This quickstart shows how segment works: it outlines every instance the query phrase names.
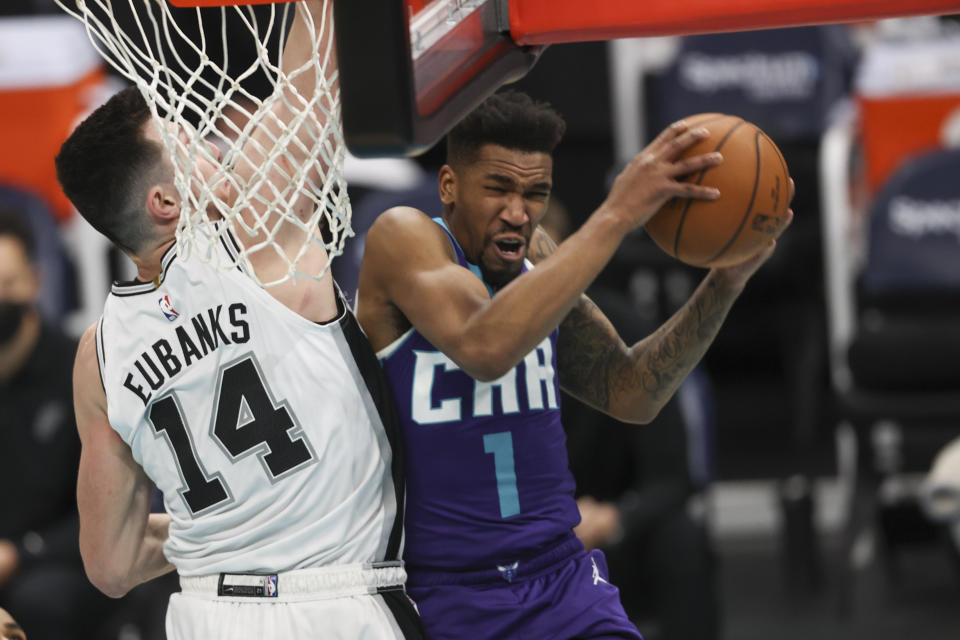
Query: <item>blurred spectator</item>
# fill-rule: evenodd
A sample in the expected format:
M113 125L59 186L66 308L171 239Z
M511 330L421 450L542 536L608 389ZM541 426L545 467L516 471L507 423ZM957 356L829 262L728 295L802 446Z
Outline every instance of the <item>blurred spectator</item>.
M6 488L0 495L0 603L30 631L32 640L86 638L112 606L112 602L92 588L83 572L78 545L79 524L74 498L80 447L73 420L71 374L76 345L56 328L44 323L38 310L39 270L34 261L34 241L28 226L17 212L0 208L0 485Z
M4 609L0 608L0 640L27 640L27 637L23 630L13 618Z

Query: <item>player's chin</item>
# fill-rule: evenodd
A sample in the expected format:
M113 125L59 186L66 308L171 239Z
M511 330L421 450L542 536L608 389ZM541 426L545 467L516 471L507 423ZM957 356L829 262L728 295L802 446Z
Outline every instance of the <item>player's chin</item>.
M482 268L484 279L487 283L498 288L503 287L519 275L522 271L523 260L515 261L505 261L498 258L485 260Z

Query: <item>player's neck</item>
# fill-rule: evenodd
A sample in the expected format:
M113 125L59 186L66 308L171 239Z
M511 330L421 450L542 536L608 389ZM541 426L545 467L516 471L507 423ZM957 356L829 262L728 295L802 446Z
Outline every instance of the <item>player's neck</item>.
M5 384L19 372L33 353L40 336L41 323L39 312L35 309L30 309L23 317L20 326L12 339L7 344L0 344L0 384Z
M138 254L130 256L137 268L137 278L143 282L149 282L154 280L159 277L162 272L162 260L167 251L175 241L174 237L162 241L145 249Z

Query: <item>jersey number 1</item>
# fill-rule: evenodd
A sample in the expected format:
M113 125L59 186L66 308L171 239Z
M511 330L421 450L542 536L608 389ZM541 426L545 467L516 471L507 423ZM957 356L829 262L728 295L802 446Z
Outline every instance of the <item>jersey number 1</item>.
M235 461L253 452L258 453L268 475L274 480L314 458L303 434L294 440L288 432L297 426L283 402L276 405L252 356L224 366L221 373L216 402L212 434L224 450ZM149 419L156 433L166 437L174 453L185 487L181 493L191 512L197 514L230 498L220 473L209 474L199 460L176 395L172 394L154 402L149 412Z
M519 514L520 510L514 456L512 433L508 431L487 434L483 436L484 450L486 454L493 454L495 472L501 517L508 518Z

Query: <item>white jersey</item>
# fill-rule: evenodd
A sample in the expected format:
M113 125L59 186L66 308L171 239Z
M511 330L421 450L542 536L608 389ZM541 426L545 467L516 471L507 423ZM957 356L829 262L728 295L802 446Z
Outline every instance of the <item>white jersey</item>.
M399 560L402 550L402 472L392 454L396 426L391 397L376 358L352 314L339 299L340 317L328 323L313 323L282 305L237 268L225 273L194 257L178 257L172 247L163 258L159 283L114 283L97 330L97 349L110 423L132 450L133 456L163 493L165 506L172 519L164 554L183 576L228 572L271 572L322 566ZM217 251L236 252L235 240L226 235L218 241Z

